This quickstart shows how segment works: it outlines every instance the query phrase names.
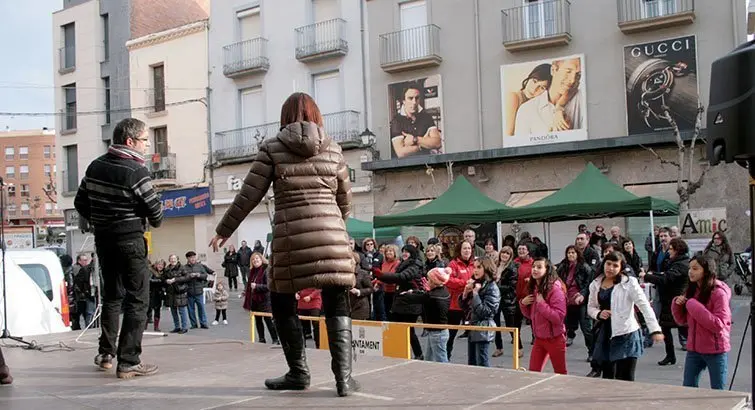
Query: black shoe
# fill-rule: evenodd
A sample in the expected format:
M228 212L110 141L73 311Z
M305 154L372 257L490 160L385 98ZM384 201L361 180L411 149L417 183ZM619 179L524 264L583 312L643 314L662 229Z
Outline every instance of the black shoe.
M99 354L94 358L94 363L98 368L99 370L103 371L107 371L113 367L113 356L109 354Z
M196 329L199 327L195 325L191 325L190 328L192 329Z
M591 378L597 378L601 377L602 373L600 370L598 370L592 369L586 376L586 377Z
M129 379L138 376L149 376L158 373L158 366L149 364L141 363L137 365L125 365L119 364L117 368L117 378Z
M667 357L657 363L659 364L657 365L662 366L675 365L676 363L676 358L671 358Z
M184 334L188 332L188 329L182 329L178 332L176 333L180 334Z
M201 329L209 329L208 325L201 325Z
M180 333L181 331L181 329L179 328L175 329L174 329L169 332L171 333Z
M468 335L469 337L468 331L466 331L462 333L459 337L460 338L468 338Z
M352 370L352 337L351 318L347 316L336 316L338 317L326 318L326 326L328 334L329 346L331 354L331 368L335 377L338 396L343 397L348 396L355 392L359 391L361 387L357 381L351 376Z
M572 337L567 337L566 344L567 347L571 346L573 344L574 340L574 338Z
M286 361L289 367L289 371L281 377L265 380L265 385L268 389L275 390L304 390L308 388L310 384L310 372L306 362L305 347L301 323L296 315L283 318L274 318L275 325L279 338L282 343L283 350Z

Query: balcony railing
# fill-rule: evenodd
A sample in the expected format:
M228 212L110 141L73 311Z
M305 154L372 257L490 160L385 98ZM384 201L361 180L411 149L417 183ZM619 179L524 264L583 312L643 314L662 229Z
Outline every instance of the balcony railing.
M360 133L359 112L348 110L324 115L323 114L324 128L334 141L340 144L359 144L361 140L359 136Z
M387 72L396 72L438 65L443 61L440 52L440 28L435 25L427 25L380 35L380 60L382 69Z
M695 17L695 4L694 0L617 0L618 16L618 23L621 30L625 33L630 33L657 29L688 24L693 24Z
M568 44L571 38L570 31L570 2L566 0L553 0L528 4L524 6L502 10L503 45L509 51L516 51L541 48Z
M271 123L225 131L216 133L213 140L213 154L215 160L224 160L238 158L250 157L257 154L260 143L266 138L274 136L279 132L280 126L279 122Z
M75 46L68 46L59 48L59 72L63 73L68 72L75 70L76 60L76 50Z
M146 97L147 103L146 105L151 108L150 112L160 112L165 111L166 107L165 89L155 89L154 88L150 89L144 90Z
M252 73L261 72L266 72L269 68L269 61L267 51L267 46L268 40L260 37L231 44L224 47L224 64L223 71L224 75L231 78Z
M344 36L345 20L339 18L325 21L301 27L295 29L296 35L296 58L300 61L310 61L332 56L345 55L348 51L348 44Z
M172 181L176 180L176 153L170 153L163 155L156 153L151 156L151 178L157 183L167 180Z

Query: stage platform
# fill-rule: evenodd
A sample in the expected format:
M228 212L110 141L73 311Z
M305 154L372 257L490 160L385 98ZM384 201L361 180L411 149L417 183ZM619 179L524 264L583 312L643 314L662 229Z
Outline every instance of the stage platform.
M312 387L306 392L275 392L264 389L263 378L281 375L286 369L282 350L271 346L205 336L198 330L185 335L145 336L143 360L158 363L161 371L155 376L125 380L117 379L114 372L98 372L92 363L96 350L96 333L89 333L75 343L79 331L35 338L48 352L31 351L18 348L2 347L15 379L14 385L0 388L0 410L132 409L173 409L188 410L271 408L289 409L324 408L328 409L343 408L378 409L391 408L494 409L606 409L734 409L747 407L748 397L745 393L712 391L654 384L632 383L491 368L484 368L373 357L360 357L354 365L354 373L363 386L362 392L347 398L336 397L329 355L326 351L308 350L309 363L312 373ZM67 351L59 342L74 349ZM5 340L0 342L7 345L15 342Z

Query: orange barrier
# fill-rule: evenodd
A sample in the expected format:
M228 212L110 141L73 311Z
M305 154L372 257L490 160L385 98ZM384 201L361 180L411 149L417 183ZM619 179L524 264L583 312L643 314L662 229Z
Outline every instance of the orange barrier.
M457 325L438 325L417 323L388 322L365 320L352 320L353 344L358 354L371 355L404 359L411 359L411 353L409 329L413 327L417 328L440 329L449 329L477 331L490 331L503 332L512 334L515 341L519 340L519 329L510 327L492 327ZM321 316L299 316L300 320L318 321L319 327L320 350L329 350L325 318ZM272 317L271 313L257 312L250 312L250 340L254 344L256 334L255 317ZM519 345L515 342L512 349L513 369L522 370L519 365Z

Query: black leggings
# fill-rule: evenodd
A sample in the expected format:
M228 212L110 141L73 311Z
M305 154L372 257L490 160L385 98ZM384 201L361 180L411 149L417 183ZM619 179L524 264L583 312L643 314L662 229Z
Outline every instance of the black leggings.
M238 278L237 276L233 276L228 278L229 280L229 289L236 290L238 289Z
M320 331L320 326L318 321L303 320L301 321L303 330L305 336L309 334L313 335L313 339L315 343L316 348L319 348L320 344ZM298 314L302 316L311 316L320 317L320 309L299 309Z
M519 349L522 349L523 347L521 340L521 320L514 311L499 311L499 314L494 315L494 320L497 326L501 327L501 314L505 322L505 327L514 327L520 329L519 339L518 341L519 345ZM495 343L496 349L503 350L503 343L502 332L496 332L495 339ZM513 334L511 334L512 342L513 340Z
M612 362L606 362L602 363L602 378L607 379L612 379L628 381L635 381L635 373L637 361L637 358L626 358Z
M422 350L421 345L419 339L416 334L415 328L409 328L410 334L410 340L412 351L416 359L422 357ZM419 316L417 315L407 314L391 313L390 318L391 322L416 323Z
M345 316L350 317L350 305L348 289L344 287L326 287L321 290L323 312L326 318L338 317ZM274 318L285 318L297 315L297 301L294 293L281 293L271 292L272 313Z
M447 316L449 325L460 325L464 317L463 311L459 310L449 310ZM459 330L453 329L449 329L449 338L447 344L447 354L449 361L452 354L454 343L455 338Z
M277 343L278 339L277 331L274 325L272 318L268 317L255 316L255 325L258 339L260 343L265 343L265 325L267 325L267 328L271 336L273 343Z
M227 320L227 316L226 315L227 309L216 309L215 321L217 321L221 318L220 317L222 313L222 318L223 320Z

